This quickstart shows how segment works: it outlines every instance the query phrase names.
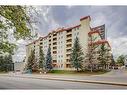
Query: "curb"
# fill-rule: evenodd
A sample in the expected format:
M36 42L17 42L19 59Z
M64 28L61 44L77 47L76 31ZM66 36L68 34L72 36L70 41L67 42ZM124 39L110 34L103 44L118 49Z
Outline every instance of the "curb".
M2 75L0 76L12 77L25 78L39 79L50 80L64 81L73 82L87 83L101 84L110 85L123 86L127 86L126 82L125 84L122 83L110 82L96 81L82 80L68 79L52 78L46 78L32 77L18 76Z

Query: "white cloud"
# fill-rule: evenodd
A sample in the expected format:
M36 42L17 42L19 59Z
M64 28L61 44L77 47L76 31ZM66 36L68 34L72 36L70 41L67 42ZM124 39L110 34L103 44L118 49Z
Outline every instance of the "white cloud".
M125 54L126 56L127 52L127 38L125 37L121 37L117 38L108 38L108 40L111 45L113 53L116 57L122 54Z
M36 24L35 24L34 28L37 28L37 31L36 29L32 32L37 32L41 35L43 36L55 29L61 26L63 27L64 26L70 25L72 22L72 25L76 23L76 25L78 20L79 22L80 17L90 15L91 17L91 26L95 27L99 25L105 24L106 25L106 29L107 35L109 42L111 45L113 52L114 55L117 56L121 54L127 54L127 39L126 34L127 29L126 24L127 24L126 17L126 11L127 7L123 7L115 6L117 7L105 6L77 6L68 6L60 8L61 6L55 8L55 6L33 6L40 12L37 14L33 12L33 16L37 19L38 23ZM17 57L14 57L19 60L21 57L25 55L25 44L27 44L27 42L22 40L17 41L19 42L15 42L19 45L19 49L16 54L17 54ZM51 9L54 8L53 10Z

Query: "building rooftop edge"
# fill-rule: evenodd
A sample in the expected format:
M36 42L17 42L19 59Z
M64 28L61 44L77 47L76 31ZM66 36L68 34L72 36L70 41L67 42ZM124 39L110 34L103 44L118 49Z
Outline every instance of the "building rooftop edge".
M53 30L53 31L48 33L47 36L41 37L40 37L36 40L26 45L27 46L31 45L32 44L41 39L47 38L50 34L61 32L69 30L74 28L79 27L82 25L80 24L70 27L66 28L62 28L59 30ZM79 20L81 21L88 18L91 20L91 17L89 16L84 16L86 17L83 17ZM98 25L97 27L99 27ZM96 28L95 26L94 28ZM91 29L93 29L92 27Z
M90 16L87 16L83 17L79 20L81 21L88 18L91 20L91 17Z

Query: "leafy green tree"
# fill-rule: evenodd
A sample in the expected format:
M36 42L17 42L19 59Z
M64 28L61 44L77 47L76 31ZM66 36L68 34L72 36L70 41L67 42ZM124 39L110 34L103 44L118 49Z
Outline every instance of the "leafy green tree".
M52 62L51 50L50 46L49 46L46 57L45 68L46 71L51 71L53 69Z
M10 54L4 57L4 63L6 67L6 71L13 71L14 69L14 65L12 57L12 55Z
M95 61L96 61L95 58L96 54L95 56L95 50L98 46L99 45L94 45L93 42L98 38L96 37L92 37L92 35L89 35L89 40L90 44L88 44L88 48L85 56L85 63L87 63L87 67L86 65L87 69L90 67L90 71L93 72Z
M70 61L73 67L76 68L76 69L78 72L81 68L82 70L82 64L84 60L84 56L83 58L84 55L82 51L82 49L80 45L78 37L76 37L74 43L73 47L72 48L72 52L70 57Z
M14 49L16 49L16 45L12 43L9 40L8 42L8 38L9 34L13 35L15 39L16 37L17 41L19 39L31 38L31 30L30 32L31 27L30 27L31 25L30 18L28 14L26 6L18 6L20 5L14 6L5 6L1 5L0 8L0 18L1 16L0 23L0 53L4 53L3 54L6 52L10 53L8 54L13 54ZM10 30L14 32L13 33L11 32L10 31Z
M0 71L5 71L4 64L4 57L2 56L0 56Z
M18 38L23 38L23 39L30 36L30 30L27 24L30 24L30 19L26 11L26 7L24 6L18 6L20 5L14 6L2 6L1 4L0 9L0 16L4 18L6 20L1 20L0 23L0 29L5 29L7 30L8 28L12 28L14 27L15 29L14 34L15 38L20 39Z
M116 63L122 66L123 65L125 64L125 56L124 55L120 55L117 59L117 62Z
M14 69L14 64L12 59L12 55L8 54L10 55L2 56L0 56L0 71L4 71L8 72L9 71L13 71Z
M39 47L40 52L38 53L40 53L39 56L40 54L39 59L39 68L44 69L45 59L42 47Z

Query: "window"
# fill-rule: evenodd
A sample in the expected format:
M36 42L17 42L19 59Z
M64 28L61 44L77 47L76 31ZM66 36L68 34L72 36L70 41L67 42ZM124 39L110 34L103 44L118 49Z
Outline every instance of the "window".
M63 64L61 64L61 69L63 66Z

